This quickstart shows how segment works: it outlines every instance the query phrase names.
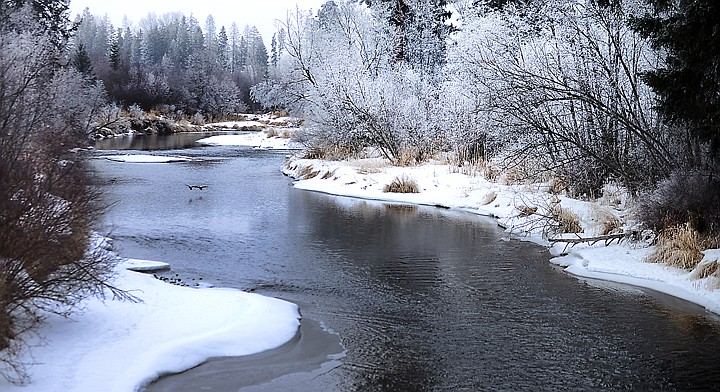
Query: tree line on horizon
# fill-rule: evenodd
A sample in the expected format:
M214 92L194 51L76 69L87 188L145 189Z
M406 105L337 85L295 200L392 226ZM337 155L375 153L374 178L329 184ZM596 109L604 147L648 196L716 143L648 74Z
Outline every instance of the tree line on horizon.
M216 117L260 108L250 97L250 87L266 78L269 66L278 55L277 35L273 37L270 57L261 35L255 26L247 26L241 31L234 22L228 30L223 26L217 27L212 16L208 16L203 26L194 17L176 13L161 15L149 14L133 27L114 27L107 17L97 17L87 8L74 22L77 27L70 42L70 53L74 64L81 72L102 82L110 99L126 106L136 105L145 110L161 108L165 111Z

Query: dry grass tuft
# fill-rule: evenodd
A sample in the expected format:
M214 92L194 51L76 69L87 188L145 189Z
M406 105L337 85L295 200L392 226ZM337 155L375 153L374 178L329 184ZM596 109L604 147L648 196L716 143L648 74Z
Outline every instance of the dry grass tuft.
M522 206L518 207L519 212L520 213L516 216L520 218L525 218L529 217L533 215L537 212L538 208L539 207L532 207L525 205Z
M330 171L325 172L321 178L322 179L328 179L334 176L336 171L334 170Z
M396 166L404 167L416 165L417 161L417 157L418 155L416 151L412 149L405 149L400 151L398 155L393 163Z
M703 257L702 250L707 249L709 244L708 240L702 238L700 234L688 224L671 227L662 231L658 237L655 251L646 257L646 261L656 263L661 263L685 269L691 270L698 266Z
M601 226L600 232L597 234L601 235L605 235L617 233L622 232L622 222L614 215L603 208L595 205L594 204L592 208L595 219Z
M333 160L343 160L354 157L357 153L349 148L339 146L327 145L314 145L308 147L303 155L303 158L308 159Z
M278 137L279 135L279 133L277 129L273 127L269 127L271 128L267 128L265 132L267 138L271 138Z
M489 181L498 182L500 174L501 174L501 169L496 166L490 165L486 165L483 169L483 176Z
M308 179L315 178L318 174L319 176L320 172L315 170L313 170L313 168L309 166L306 166L302 168L298 174L298 178L303 179Z
M390 193L420 193L419 188L415 180L405 175L396 178L389 184L384 187L383 192Z
M387 166L387 161L376 159L369 160L362 160L358 162L357 169L358 173L363 174L367 174L380 173L384 171Z
M550 212L551 216L557 223L557 233L577 233L584 232L580 224L580 219L575 213L568 209L561 207L558 202L551 207Z
M709 261L701 261L693 270L691 274L691 279L704 279L714 275L719 277L720 271L717 259Z

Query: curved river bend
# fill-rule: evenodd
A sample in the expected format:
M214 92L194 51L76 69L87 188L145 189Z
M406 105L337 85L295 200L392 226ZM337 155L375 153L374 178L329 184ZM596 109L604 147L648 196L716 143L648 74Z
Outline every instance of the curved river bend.
M212 361L183 375L168 377L147 390L441 391L636 390L659 391L720 390L720 322L699 308L656 294L621 285L575 279L550 265L545 250L529 243L505 239L493 220L463 213L420 207L393 205L328 196L296 190L279 171L284 153L223 147L203 148L196 147L166 152L195 157L194 162L174 164L126 164L97 159L94 165L109 203L113 204L103 220L122 256L170 262L174 274L186 282L200 282L249 290L299 303L305 320L301 338L326 346L292 360L282 357L297 341L280 350L277 360L260 357L237 361ZM262 366L267 377L250 380L248 374L258 374L252 366ZM189 190L184 184L207 184L205 191ZM343 351L332 338L341 340L345 355L331 356ZM322 358L313 365L310 356Z

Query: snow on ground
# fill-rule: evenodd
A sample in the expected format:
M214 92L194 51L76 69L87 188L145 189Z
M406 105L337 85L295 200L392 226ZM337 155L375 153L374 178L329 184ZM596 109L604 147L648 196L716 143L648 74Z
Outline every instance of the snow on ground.
M31 367L31 384L23 386L12 385L0 377L0 390L7 392L89 391L126 392L135 390L142 384L168 372L179 372L195 366L212 357L249 355L280 346L295 336L299 326L299 313L296 305L280 300L230 289L209 288L195 289L164 283L150 275L119 269L115 285L129 291L144 302L138 303L89 299L84 304L84 311L74 314L70 320L52 315L38 333L46 339L45 344L34 348L25 360L36 364ZM146 263L140 260L129 260L121 266L149 269L161 267L164 263Z
M259 131L265 128L266 124L262 122L256 121L229 121L225 122L209 123L202 126L203 129L216 130L229 130L252 131Z
M172 156L149 155L145 154L125 154L123 155L113 155L103 156L99 157L102 158L117 162L132 163L164 163L187 162L192 160L186 157Z
M246 146L261 149L279 149L286 150L301 149L302 145L293 141L289 138L273 137L269 137L266 131L237 135L221 135L208 137L197 141L198 144L213 146Z
M456 168L435 162L413 167L392 167L380 158L337 162L294 158L287 161L282 172L298 180L293 184L297 188L337 195L391 202L408 203L451 208L494 217L507 232L550 247L549 238L568 238L591 237L606 234L609 228L623 231L621 223L625 217L625 201L619 193L609 189L600 201L592 203L550 194L540 185L505 185L487 180L482 177L462 174ZM635 285L672 295L699 304L712 312L720 314L720 284L716 278L693 279L693 273L670 266L644 262L644 258L653 248L637 244L612 242L608 247L602 240L591 246L587 244L572 245L566 242L555 243L550 250L554 258L552 262L565 268L567 272L580 277L600 279ZM547 215L553 206L572 212L578 218L582 233L553 236L537 214ZM399 177L415 180L421 193L400 194L383 192L384 187ZM720 251L705 251L704 263L720 262Z

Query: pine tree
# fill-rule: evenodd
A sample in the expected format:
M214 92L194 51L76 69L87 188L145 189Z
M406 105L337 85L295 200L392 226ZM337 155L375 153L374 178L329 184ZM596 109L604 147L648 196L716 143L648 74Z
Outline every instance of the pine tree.
M77 48L75 54L73 58L73 66L80 72L88 77L92 76L93 71L92 68L92 63L83 43L80 43Z
M650 39L655 47L667 53L662 67L645 74L645 80L660 96L659 109L668 123L687 128L690 132L711 145L713 154L717 157L720 147L720 4L715 0L646 0L654 7L654 14L645 16L634 21L635 29Z
M230 69L232 73L237 73L242 71L243 64L244 58L241 52L241 44L243 39L237 24L233 22L230 29Z
M225 27L223 25L218 33L217 42L217 56L219 65L224 69L228 69L229 65L229 47L228 38Z
M278 62L278 56L277 37L277 33L276 33L272 35L271 46L271 52L270 63L272 67L276 67Z
M121 61L120 46L119 42L122 38L120 36L120 32L118 32L118 37L114 38L111 43L109 51L109 61L112 69L116 71L119 69Z
M403 63L419 70L432 71L437 65L444 63L446 45L445 41L453 28L446 23L452 15L447 9L447 0L430 1L424 0L363 0L367 5L385 15L390 25L394 28L395 32L393 39L393 57L396 63Z

